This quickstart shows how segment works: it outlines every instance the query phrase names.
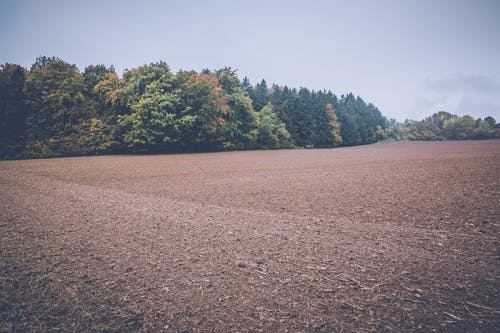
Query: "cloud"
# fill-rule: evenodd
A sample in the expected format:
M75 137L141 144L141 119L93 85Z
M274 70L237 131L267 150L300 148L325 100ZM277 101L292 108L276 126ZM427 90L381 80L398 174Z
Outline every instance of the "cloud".
M490 76L478 74L455 73L444 77L438 78L429 77L423 81L422 89L412 108L413 114L425 114L429 115L441 110L460 115L470 115L476 118L480 117L483 118L490 115L496 118L500 118L500 81Z
M500 101L495 102L490 100L483 101L464 97L458 104L455 109L455 113L460 114L465 114L474 115L477 117L484 117L488 115L492 116L497 119L500 115Z
M458 92L477 93L483 93L487 94L492 93L496 93L500 94L500 82L489 76L477 74L472 74L454 73L445 78L437 79L427 78L425 82L425 87L429 90L444 93Z

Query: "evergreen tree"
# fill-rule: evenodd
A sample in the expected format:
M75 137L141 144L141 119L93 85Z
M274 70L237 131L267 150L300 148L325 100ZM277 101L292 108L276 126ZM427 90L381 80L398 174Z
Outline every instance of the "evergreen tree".
M235 92L241 88L241 84L236 74L237 71L232 69L229 67L225 67L222 69L218 70L214 73L218 80L220 85L224 89L227 94L231 94Z
M0 66L0 159L8 157L14 157L19 155L23 152L24 146L26 111L25 98L23 90L26 74L25 69L18 65L6 63Z
M264 79L254 87L252 97L252 102L254 110L258 112L269 102L269 94L267 84L265 80Z

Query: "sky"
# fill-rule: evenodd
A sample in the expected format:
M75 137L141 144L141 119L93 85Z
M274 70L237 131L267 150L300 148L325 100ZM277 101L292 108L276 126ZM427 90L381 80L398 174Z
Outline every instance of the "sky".
M173 71L195 69L233 67L241 79L247 76L254 85L264 78L269 85L273 83L316 90L325 89L340 95L351 92L376 105L385 116L402 121L409 118L419 120L441 110L460 115L470 114L476 118L490 115L500 121L500 0L375 0L325 1L318 0L286 1L260 0L196 1L62 0L0 0L0 63L17 63L29 68L40 55L59 57L83 69L90 64L114 65L118 72L152 62L166 61Z

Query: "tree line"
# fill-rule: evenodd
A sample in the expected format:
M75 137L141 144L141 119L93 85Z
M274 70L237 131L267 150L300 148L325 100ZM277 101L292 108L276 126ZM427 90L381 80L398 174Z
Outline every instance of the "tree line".
M226 67L218 70L184 71L173 73L165 62L153 63L124 71L121 79L112 66L90 65L81 72L76 66L56 57L40 56L29 69L9 63L0 66L0 159L120 153L155 153L257 149L334 147L367 144L388 139L426 140L488 138L499 136L499 125L490 117L475 120L469 116L459 117L442 111L421 121L408 120L401 124L382 115L378 108L351 93L339 96L325 90L313 91L306 88L297 89L273 84L269 86L265 80L253 85L246 77L240 81L234 69Z
M395 127L396 131L394 134L397 139L410 140L421 140L425 141L448 140L485 139L500 138L500 126L493 117L489 116L483 119L479 118L475 119L470 115L458 116L444 111L440 111L420 121L406 120Z
M117 153L152 153L254 149L270 149L304 147L331 147L372 143L384 138L390 130L389 122L374 105L365 103L361 98L348 94L339 97L329 91L312 91L306 88L295 89L274 84L269 87L265 80L253 86L247 78L241 81L234 70L228 67L217 70L181 71L174 74L165 62L158 62L124 71L121 79L113 68L102 65L90 65L81 72L76 66L56 57L40 56L29 69L9 63L0 66L0 158L22 158Z

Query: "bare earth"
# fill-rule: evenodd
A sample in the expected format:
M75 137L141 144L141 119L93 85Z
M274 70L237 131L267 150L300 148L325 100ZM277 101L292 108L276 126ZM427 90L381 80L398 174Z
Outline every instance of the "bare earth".
M500 140L449 142L406 142L337 149L234 152L181 155L89 157L0 162L0 332L88 331L243 332L317 332L414 331L487 332L500 331L500 246Z

